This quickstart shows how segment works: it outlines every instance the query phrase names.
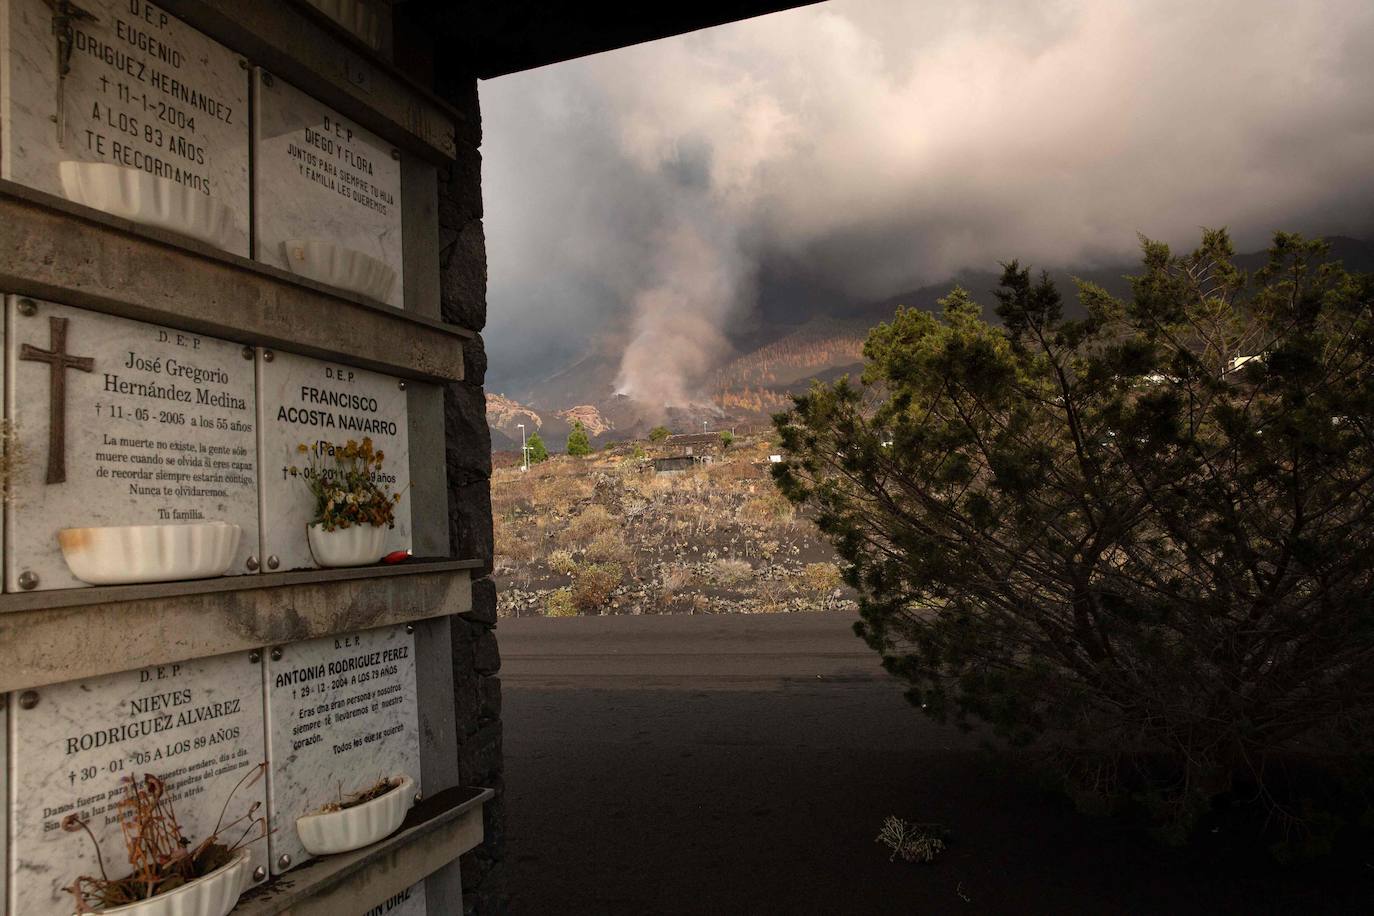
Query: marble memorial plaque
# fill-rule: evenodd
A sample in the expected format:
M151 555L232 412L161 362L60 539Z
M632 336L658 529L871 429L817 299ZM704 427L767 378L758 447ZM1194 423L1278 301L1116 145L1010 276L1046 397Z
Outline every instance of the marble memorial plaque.
M77 5L89 15L69 18L67 72L59 78L57 50L59 37L52 4L46 0L7 0L0 8L9 17L0 40L0 177L93 206L99 198L119 198L134 182L118 183L70 165L65 180L62 163L105 163L173 183L179 191L162 201L163 219L174 229L178 222L200 227L206 240L238 255L249 256L249 72L239 56L146 0L83 0ZM223 222L207 215L221 206L228 209ZM133 194L125 202L136 209L141 198Z
M64 816L79 812L99 842L107 870L112 877L130 873L116 806L122 795L122 778L154 774L166 782L183 835L195 843L212 833L232 791L226 822L241 816L257 801L259 817L266 811L266 778L244 780L265 757L262 670L245 652L39 688L36 706L12 709L10 773L11 858L9 912L37 916L70 916L73 897L64 890L79 875L100 875L94 850L84 833L61 830ZM267 841L252 842L253 867L267 866Z
M289 644L265 666L270 770L269 799L273 830L270 858L277 873L284 856L289 856L289 869L309 858L294 827L296 818L318 811L325 805L375 785L382 778L407 774L420 786L417 698L414 637L401 625Z
M363 916L426 916L427 912L424 882L420 882L367 911Z
M14 496L6 514L6 590L67 588L83 585L67 567L58 539L59 529L224 521L242 528L237 553L226 574L246 573L248 557L258 554L258 496L253 364L239 344L42 301L21 312L18 298L9 296L6 397L15 437Z
M256 252L257 260L357 292L398 307L402 305L402 245L401 168L390 144L283 81L260 73L257 92L255 148ZM380 274L362 266L353 252L386 266ZM367 281L372 276L380 277L376 286ZM385 269L395 272L388 284Z
M388 532L382 553L410 549L410 480L406 393L397 379L373 372L282 352L261 351L258 362L260 449L263 483L261 488L262 550L270 569L285 570L316 566L307 541L307 526L313 519L315 505L304 474L312 455L299 453L300 444L315 452L327 453L321 460L328 464L328 448L369 437L384 454L382 483L402 497L395 507L395 527Z

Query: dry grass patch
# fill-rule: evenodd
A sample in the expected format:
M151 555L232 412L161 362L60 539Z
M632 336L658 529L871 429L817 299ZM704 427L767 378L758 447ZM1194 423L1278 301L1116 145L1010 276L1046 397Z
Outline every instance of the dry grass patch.
M842 574L837 564L827 562L807 564L801 574L802 585L808 590L819 593L829 594L840 588L843 583Z
M727 462L720 462L709 465L706 474L709 480L718 486L730 488L736 488L744 482L757 480L759 476L757 470L745 461L734 460Z
M502 516L493 518L494 551L497 562L504 561L511 565L527 563L534 559L540 550L537 541L537 527Z
M696 577L694 571L689 567L674 567L664 572L660 585L660 592L667 599L678 593L693 588L696 583Z
M737 513L737 518L744 522L767 528L781 527L789 525L795 520L795 508L778 492L766 492L743 501Z
M730 586L739 585L752 579L754 574L753 567L747 561L735 559L719 559L712 564L711 573L713 580L719 584Z
M547 563L551 571L564 575L571 575L576 568L576 563L571 552L563 549L553 550L548 556Z
M560 546L572 550L584 549L603 533L614 530L620 525L604 506L592 504L588 506L580 513L570 518L558 536Z
M586 546L585 553L588 558L597 561L612 562L624 565L630 563L634 554L631 548L625 541L618 530L608 530L600 533Z
M619 565L611 563L595 563L577 568L573 574L573 584L571 588L572 603L580 613L595 614L606 604L623 579L623 570Z

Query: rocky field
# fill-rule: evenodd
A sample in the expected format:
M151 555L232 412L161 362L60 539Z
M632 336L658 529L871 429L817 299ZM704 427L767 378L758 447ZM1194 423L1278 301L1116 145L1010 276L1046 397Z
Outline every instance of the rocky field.
M763 613L854 608L851 592L843 585L833 551L812 525L776 492L769 473L769 441L743 439L711 456L713 460L676 473L654 472L650 458L664 454L647 443L621 445L584 458L557 456L524 472L517 467L497 468L492 481L496 549L495 570L502 616L642 614Z

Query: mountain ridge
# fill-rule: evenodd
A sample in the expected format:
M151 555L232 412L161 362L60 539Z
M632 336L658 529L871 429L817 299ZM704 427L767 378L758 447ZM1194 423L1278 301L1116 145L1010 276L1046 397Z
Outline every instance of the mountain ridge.
M519 449L519 416L531 417L548 447L562 450L573 422L581 419L595 445L642 436L655 425L664 424L684 432L708 426L755 425L767 423L769 415L790 406L792 395L805 390L814 379L831 381L844 374L857 374L862 368L862 346L870 328L891 318L898 306L936 311L940 300L958 285L984 306L987 319L996 322L994 292L1002 275L1000 271L963 271L949 279L865 304L844 306L841 314L811 314L794 323L752 324L747 336L750 343L738 348L716 371L707 403L671 408L639 404L615 392L614 382L624 341L621 334L609 334L579 359L509 397L489 395L489 421L493 430L493 450ZM1129 276L1140 267L1125 264L1085 269L1055 268L1046 271L1064 296L1066 312L1081 315L1074 282L1076 278L1099 285L1117 298L1130 296ZM1374 272L1374 242L1341 236L1328 237L1333 257L1354 272ZM1236 255L1235 262L1243 270L1252 273L1268 262L1265 250Z

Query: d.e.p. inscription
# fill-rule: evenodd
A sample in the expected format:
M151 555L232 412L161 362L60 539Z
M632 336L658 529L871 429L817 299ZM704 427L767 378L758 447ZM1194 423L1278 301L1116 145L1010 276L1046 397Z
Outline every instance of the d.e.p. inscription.
M288 250L288 242L324 243L330 260L346 262L353 251L387 265L396 275L382 301L400 307L403 299L401 168L390 144L280 79L261 74L256 105L255 211L257 260L286 269L298 270L289 257L303 257L300 248ZM341 271L339 285L354 271Z
M277 559L281 570L314 566L306 531L316 509L308 483L310 461L328 467L336 448L368 438L386 456L375 480L402 499L394 505L395 526L387 532L382 554L411 547L410 458L407 394L399 379L366 370L282 352L263 352L259 359L259 420L261 425L262 499L261 513L264 555Z
M417 695L414 638L402 625L290 644L274 654L265 669L268 719L267 734L271 766L269 796L274 833L271 838L271 858L278 872L301 863L307 856L295 828L295 819L375 785L382 779L408 774L420 786Z
M31 588L45 589L81 586L66 566L56 537L59 529L217 521L240 525L244 533L228 574L248 573L248 558L258 550L256 423L253 362L238 344L48 302L9 297L9 377L5 392L16 438L8 458L13 497L6 511L6 578L8 590L19 590L21 574Z
M13 709L10 826L12 843L9 912L37 916L67 916L74 911L72 896L64 890L80 875L100 875L100 865L86 835L62 831L62 819L72 814L80 815L99 842L112 877L129 872L116 805L122 796L122 778L151 774L164 781L184 835L194 842L211 834L232 791L227 819L235 819L259 801L258 817L266 811L266 780L249 775L264 759L262 666L247 653L236 653L44 687L34 692L35 702ZM266 842L252 843L253 867L266 864Z
M146 0L83 0L60 4L46 0L5 0L0 13L8 16L7 28L0 28L0 116L0 176L61 197L66 193L59 168L62 162L101 162L164 180L225 205L231 213L232 229L225 238L227 250L248 256L249 174L248 71L238 55Z

